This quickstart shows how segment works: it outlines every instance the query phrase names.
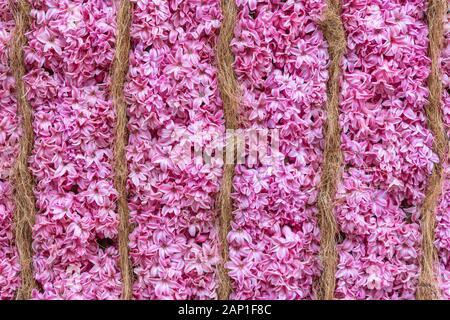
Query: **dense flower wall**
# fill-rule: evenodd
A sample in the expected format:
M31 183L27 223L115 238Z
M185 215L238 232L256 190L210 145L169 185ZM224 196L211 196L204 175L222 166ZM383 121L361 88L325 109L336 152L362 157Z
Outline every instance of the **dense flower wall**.
M35 299L103 299L118 298L121 292L120 273L118 266L118 252L116 242L118 221L115 209L116 192L113 187L111 167L113 127L115 119L114 110L109 92L111 62L114 54L115 11L110 0L37 0L31 2L32 8L31 12L32 22L30 30L27 34L28 45L25 49L25 60L27 73L24 79L29 100L34 112L35 145L29 164L36 181L35 191L37 211L36 222L33 230L34 270L37 287L32 294Z
M436 247L438 248L440 263L439 269L440 273L440 280L442 296L445 299L450 299L450 159L448 154L447 162L444 167L445 173L444 183L442 191L441 200L437 214L436 243ZM446 131L450 142L450 10L449 10L446 17L445 30L444 49L442 53L441 67L443 83L443 92L442 103L444 119L444 123L446 127Z
M18 152L19 141L19 120L17 114L17 108L15 96L15 82L8 64L8 59L9 45L14 27L14 20L8 7L8 0L0 0L0 300L14 298L16 290L20 284L19 272L20 272L19 258L14 243L13 224L13 215L14 207L12 190L12 186L10 180L12 167Z
M224 161L218 157L225 131L224 110L218 86L216 46L223 17L220 0L131 0L132 9L130 62L124 91L128 106L127 188L132 230L129 236L129 255L133 271L133 299L216 299L219 285L218 264L223 262L232 282L231 299L315 299L322 268L319 256L321 236L318 224L317 199L323 164L324 132L329 59L328 46L319 26L326 9L326 0L236 0L238 15L231 46L235 59L233 66L242 94L239 107L240 138L247 137L245 162L236 164L233 182L233 208L231 229L227 236L230 260L221 262L218 214L216 199L221 187ZM334 211L339 229L335 298L340 299L415 299L421 251L420 209L432 168L439 160L432 150L433 138L426 121L425 109L429 96L427 81L431 69L428 54L427 0L342 0L342 18L348 49L342 61L340 104L341 147L343 158ZM31 26L26 34L24 83L33 112L34 147L28 163L35 180L36 220L33 230L34 299L120 299L123 287L119 265L117 195L113 183L112 152L116 117L110 92L112 64L116 42L117 0L31 0ZM17 156L21 131L9 54L14 24L9 0L0 0L0 299L14 299L20 284L20 262L15 243L12 169ZM436 267L442 298L450 300L450 157L445 166L445 179L437 212L436 241L440 263ZM441 59L444 125L450 138L450 12L445 21L445 41ZM249 150L251 143L267 134L267 143L260 140L256 150Z
M348 37L347 52L343 62L343 68L340 110L341 141L344 158L343 178L338 188L336 214L342 237L338 246L339 262L336 275L337 279L336 297L347 299L414 299L419 271L420 239L419 208L424 196L427 179L438 157L431 151L433 138L427 127L424 109L428 97L427 80L430 70L430 61L427 56L428 32L425 18L426 4L425 0L403 1L372 1L370 6L360 6L359 1L347 0L343 2L342 20Z
M228 235L230 250L230 261L225 265L232 280L232 299L309 299L314 297L313 283L321 273L318 256L320 235L317 223L317 208L315 204L322 162L324 111L325 106L328 56L326 43L318 27L318 22L324 12L325 1L237 1L239 12L234 38L231 44L236 59L234 66L243 95L240 111L241 126L246 129L278 129L280 154L273 154L273 162L258 161L254 166L249 163L237 165L233 184L235 191L233 197L235 208L233 215L232 229Z
M215 208L215 196L219 190L222 173L221 161L204 162L183 154L183 145L192 142L206 152L214 139L224 131L223 109L218 90L215 62L215 46L221 21L220 2L216 0L150 1L138 0L134 2L133 20L131 28L132 46L128 79L125 91L129 104L129 144L127 150L129 169L128 189L131 220L135 227L130 237L130 254L136 278L133 289L134 297L138 299L216 299L218 251L217 212Z

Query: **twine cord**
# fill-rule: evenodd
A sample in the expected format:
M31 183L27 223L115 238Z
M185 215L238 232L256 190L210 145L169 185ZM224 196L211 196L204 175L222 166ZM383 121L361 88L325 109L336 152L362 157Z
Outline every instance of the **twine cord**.
M334 298L334 294L336 283L335 275L338 257L336 249L336 237L338 233L338 229L333 209L337 183L340 177L340 169L342 162L342 156L340 148L339 105L339 85L340 63L346 48L346 38L340 15L341 8L339 0L328 0L325 16L320 25L322 31L328 43L329 57L330 55L329 76L327 86L327 103L326 107L327 119L324 128L325 143L324 154L324 159L317 203L319 215L318 220L321 235L320 254L323 270L319 282L319 286L317 294L317 298L321 300L330 300Z
M128 174L126 155L126 147L128 139L127 125L128 121L127 114L127 106L123 91L129 63L130 39L131 11L131 4L129 0L121 0L117 16L116 52L113 61L111 91L116 111L116 123L114 136L113 155L114 186L118 193L118 204L119 224L118 241L122 282L122 299L129 301L132 297L133 271L129 256L128 239L131 229L129 218L129 212L126 185Z
M35 220L35 199L33 191L34 181L33 177L28 167L28 158L32 153L34 141L33 122L32 108L26 98L26 92L23 77L25 73L24 55L23 48L27 42L25 34L30 26L30 6L26 0L19 0L15 1L10 1L10 7L14 17L15 23L15 27L11 41L10 62L15 80L17 101L18 115L21 120L22 128L22 135L20 141L19 152L13 168L12 180L13 179L15 209L14 216L14 220L15 240L20 259L21 271L21 283L16 295L16 300L23 300L31 298L32 291L36 284L33 277L32 256L32 230Z
M230 45L232 39L234 35L234 27L236 23L238 10L234 0L222 0L221 3L223 18L216 50L218 71L218 79L219 89L223 103L225 122L226 129L238 129L238 111L240 91L238 82L235 74L233 68L234 57ZM227 272L224 266L225 262L229 260L229 250L227 240L227 236L230 230L230 225L232 218L232 202L231 198L232 184L235 168L235 163L224 163L223 179L217 200L217 204L219 215L219 241L221 257L221 261L218 266L218 271L219 283L217 291L218 299L223 300L229 299L231 291L231 282ZM230 139L229 150L235 150L235 139Z
M443 26L447 8L446 0L428 0L427 18L429 31L429 56L431 60L431 72L428 79L428 85L430 94L429 98L429 102L425 109L428 125L434 137L433 151L436 153L439 159L439 163L435 164L431 175L429 179L425 197L421 207L422 251L422 255L420 261L420 270L419 281L416 294L417 300L431 300L438 299L440 295L434 271L434 267L438 260L436 249L434 246L436 219L436 210L441 192L444 178L444 170L443 165L447 151L447 139L443 122L441 103L442 85L440 67L440 57L443 44L444 34L444 30Z

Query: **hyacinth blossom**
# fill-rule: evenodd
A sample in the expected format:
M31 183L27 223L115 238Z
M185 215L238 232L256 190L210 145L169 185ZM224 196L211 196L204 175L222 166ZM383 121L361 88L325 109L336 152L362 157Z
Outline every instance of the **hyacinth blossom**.
M233 195L235 210L233 214L232 229L228 235L230 250L230 260L225 265L232 280L232 299L314 299L313 286L321 271L318 257L320 234L317 223L317 212L316 201L322 161L324 112L326 97L327 68L328 60L327 45L318 27L318 23L324 11L325 1L236 1L239 11L234 37L231 44L235 58L234 68L242 91L242 102L240 106L240 116L243 128L278 129L280 155L272 155L280 160L265 165L261 163L237 165L233 184L235 191Z
M220 0L186 1L150 1L136 0L131 28L132 48L130 55L130 67L125 91L128 102L129 136L127 155L129 166L129 203L131 220L135 227L130 236L130 255L136 278L133 288L134 299L216 299L218 254L217 215L215 208L215 197L219 190L222 173L222 164L219 160L210 163L198 162L190 157L185 161L179 161L180 136L199 136L197 144L205 148L224 131L223 109L218 90L214 51L221 21Z
M217 299L220 285L219 264L223 264L231 282L231 299L316 299L322 264L320 260L321 233L318 224L317 199L324 159L329 48L320 27L326 11L327 0L236 0L238 14L230 47L234 56L233 68L239 88L239 147L233 180L231 227L225 243L220 242L217 197L223 185L223 149L228 143L223 104L218 83L217 46L223 15L220 0L131 0L132 10L130 59L124 90L127 105L128 135L126 158L128 167L127 194L132 230L127 241L133 275L133 299ZM338 229L335 298L340 299L415 299L420 271L421 241L420 209L432 169L439 160L433 149L433 136L427 124L425 109L429 101L428 79L431 63L428 53L427 0L343 0L341 17L346 36L346 52L341 62L339 109L340 142L343 156L334 208ZM113 167L114 128L117 122L111 91L113 60L116 49L118 0L28 0L32 8L24 53L26 95L33 112L34 146L28 162L35 183L36 213L32 239L34 288L31 299L120 299L123 287L118 248L119 219ZM0 0L0 299L14 299L20 284L20 261L15 238L13 166L19 150L21 127L9 51L15 25L8 0ZM450 299L450 159L445 165L445 179L438 208L435 244L439 258L436 273L443 299ZM446 14L445 40L440 63L443 83L442 111L446 132L450 138L450 15ZM229 259L222 261L219 245L228 245Z
M343 177L338 188L335 212L341 233L338 249L339 262L336 274L337 282L336 297L342 299L414 299L419 272L420 240L419 208L424 198L427 179L438 159L432 150L433 137L427 126L424 109L428 101L427 78L430 72L430 61L427 55L428 31L425 19L426 0L409 1L373 1L367 6L358 6L358 1L343 1L342 21L347 34L347 52L344 58L341 86L340 119L342 149L344 157Z
M8 0L0 0L0 300L14 298L16 291L20 284L20 279L19 274L20 270L19 259L15 244L12 225L14 208L13 195L13 191L11 183L11 172L14 161L18 153L18 147L20 135L19 124L15 94L15 81L8 63L8 57L9 45L14 27L14 20L8 7Z
M115 28L115 10L111 1L99 0L77 1L40 0L31 2L31 28L27 34L28 44L25 48L25 63L27 72L24 78L28 98L33 109L35 141L29 165L36 180L35 191L37 214L33 230L34 276L38 287L33 292L34 299L104 299L119 298L121 291L121 275L118 267L117 232L118 222L115 203L117 194L113 187L111 166L113 129L115 118L114 110L109 92L111 62L114 54Z
M447 163L444 164L444 181L441 198L437 213L437 217L436 240L435 244L438 249L439 257L439 275L441 292L444 299L450 299L450 213L450 158L447 158ZM444 122L446 128L447 136L450 142L450 11L448 11L445 22L444 29L445 36L444 41L444 48L442 53L441 66L443 85L442 107Z

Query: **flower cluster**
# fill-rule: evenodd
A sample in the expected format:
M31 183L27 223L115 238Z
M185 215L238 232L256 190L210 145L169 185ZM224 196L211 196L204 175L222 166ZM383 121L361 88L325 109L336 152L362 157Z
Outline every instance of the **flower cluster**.
M9 44L14 26L14 20L8 7L8 0L0 0L0 300L7 299L13 299L20 282L19 272L20 268L18 254L14 244L14 239L12 227L13 215L14 207L11 180L11 170L18 152L19 136L20 135L14 87L15 82L8 63Z
M36 221L33 231L34 268L37 287L32 293L35 299L105 299L118 298L121 292L120 273L118 265L117 234L118 222L115 202L118 194L113 187L111 167L113 129L115 118L114 110L109 93L109 73L114 52L115 10L111 0L33 0L31 14L32 24L27 36L29 45L25 47L25 60L27 72L24 78L28 98L33 109L34 121L35 145L30 161L30 167L36 180L35 193L37 210Z
M243 96L240 111L243 128L279 130L279 154L272 154L273 162L260 161L254 165L249 163L237 165L233 185L235 191L233 195L235 208L231 230L228 235L231 259L225 264L232 281L232 299L314 299L314 283L320 274L319 251L320 234L317 223L317 211L316 202L322 162L324 113L325 106L328 58L327 45L317 24L324 13L325 1L319 0L257 1L237 0L239 12L232 47L235 57L234 68L239 80Z
M437 157L432 151L433 137L427 127L424 109L428 98L427 80L430 70L430 61L427 55L428 31L425 19L426 1L422 0L405 1L401 0L390 1L374 0L367 7L356 0L345 0L343 4L342 18L347 35L347 51L343 63L340 105L340 126L342 130L341 140L344 157L344 173L338 189L335 212L341 232L338 248L339 260L336 276L337 280L336 297L346 299L414 299L419 271L418 261L420 242L419 207L423 200L427 181Z
M450 137L450 0L448 3L448 10L444 20L444 41L443 50L442 54L441 67L443 86L443 107L444 123L445 123L448 136Z
M438 249L440 262L440 280L442 297L446 299L450 299L450 153L444 166L445 174L440 204L437 212L436 245ZM444 121L450 142L450 1L449 3L449 10L446 16L445 25L445 37L444 48L442 54L441 66L443 85L443 92L442 101Z
M224 160L220 157L225 137L224 111L218 88L215 50L222 18L219 0L132 0L130 65L125 86L129 123L127 192L133 230L129 237L129 252L134 273L133 296L137 299L215 299L218 285L219 242L216 197L221 186ZM329 63L328 46L319 27L326 8L326 0L236 0L238 16L231 45L235 59L233 66L241 89L239 113L244 152L256 147L236 165L233 186L233 217L227 239L230 256L224 265L232 281L231 299L314 299L321 270L317 199L323 158L327 71ZM341 148L344 160L335 202L335 214L339 229L335 296L339 299L413 299L416 293L421 250L420 209L432 168L439 160L432 150L433 137L427 126L425 111L428 99L427 79L430 73L426 0L342 0L342 19L347 37L347 51L342 62L340 105ZM118 248L117 192L113 186L112 147L116 117L110 91L112 62L115 49L117 0L31 0L31 23L25 48L25 90L33 111L34 148L28 163L35 179L36 221L33 230L34 299L118 299L122 290ZM9 52L14 23L8 0L0 0L0 299L13 299L20 284L20 264L14 238L12 169L18 153L21 132L15 95L15 82L9 64ZM437 211L436 244L439 254L439 280L443 298L450 299L450 158L448 154L441 200ZM450 10L446 17L445 40L441 63L443 86L443 115L447 133L450 138ZM260 136L244 135L251 130Z
M207 133L197 143L203 148L216 136L220 136L224 130L223 112L218 90L215 63L215 46L221 21L220 0L173 0L167 1L133 0L134 9L131 29L132 47L129 73L125 91L129 105L129 144L127 150L129 177L128 181L130 216L135 227L130 237L130 254L136 278L133 289L135 299L211 299L216 297L217 280L216 276L217 264L219 260L215 204L215 197L220 187L222 164L219 160L208 163L195 161L191 156L181 162L178 150L184 137L195 136L200 132Z

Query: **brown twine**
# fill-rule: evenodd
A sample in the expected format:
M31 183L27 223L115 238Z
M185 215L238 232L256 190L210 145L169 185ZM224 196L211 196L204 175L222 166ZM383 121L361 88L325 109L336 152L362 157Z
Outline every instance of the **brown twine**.
M444 164L447 145L447 139L442 118L441 103L442 84L440 70L440 58L443 42L443 25L447 7L446 0L429 0L428 5L427 16L429 31L429 54L431 61L431 72L428 80L428 84L430 93L429 104L425 109L429 127L434 137L433 151L439 156L439 163L435 164L429 180L428 185L422 207L421 227L422 229L422 255L420 263L421 270L419 278L419 282L416 294L417 300L428 300L439 299L440 294L434 272L434 267L438 259L436 250L434 246L436 218L435 213L442 187L444 177L443 162Z
M324 128L325 141L324 156L324 160L319 190L318 201L318 206L319 214L318 221L321 232L321 244L320 253L323 270L319 282L319 286L317 294L317 298L321 300L330 300L334 298L335 284L335 275L337 263L336 238L338 229L333 210L333 200L335 195L342 159L340 148L339 107L339 84L340 62L346 48L346 38L343 26L340 17L340 4L339 0L328 0L325 17L320 26L329 46L330 63L329 68L329 77L327 85L327 119Z
M237 8L234 0L222 0L221 3L223 18L216 50L217 52L218 78L218 82L224 109L225 124L227 129L238 129L238 117L237 113L240 93L239 86L233 68L234 57L230 47L230 43L234 34L234 28L237 18ZM230 229L230 225L232 218L232 204L231 197L233 176L235 167L234 163L225 163L224 167L223 180L217 201L217 205L219 213L219 235L221 258L218 268L219 284L217 291L218 299L223 300L228 299L231 292L231 284L230 279L226 270L224 264L229 258L229 251L227 241L227 235ZM229 148L235 150L235 140L231 139Z
M124 84L128 70L130 45L131 5L130 0L121 0L119 9L117 15L116 49L113 63L112 74L111 92L116 110L116 116L115 139L113 147L113 157L114 185L118 193L119 232L118 236L120 260L120 265L123 285L122 292L122 299L129 300L132 298L132 292L133 272L131 262L129 258L128 241L128 237L131 230L131 226L129 220L129 210L128 206L126 184L128 173L126 154L126 147L128 139L127 124L128 120L127 115L127 106L123 92Z
M21 283L15 298L19 300L30 299L32 290L35 286L35 282L33 277L32 256L32 228L34 224L35 214L35 200L33 192L33 187L34 183L32 175L28 167L28 160L33 148L34 136L32 124L32 109L26 98L25 86L23 80L25 70L23 48L27 41L25 34L30 25L30 16L29 18L30 7L27 1L23 0L14 1L10 1L10 5L15 21L15 27L11 42L10 63L15 78L18 114L22 123L22 134L19 149L19 153L14 166L12 176L14 189L15 211L14 217L15 235L15 239L20 259L21 269Z

